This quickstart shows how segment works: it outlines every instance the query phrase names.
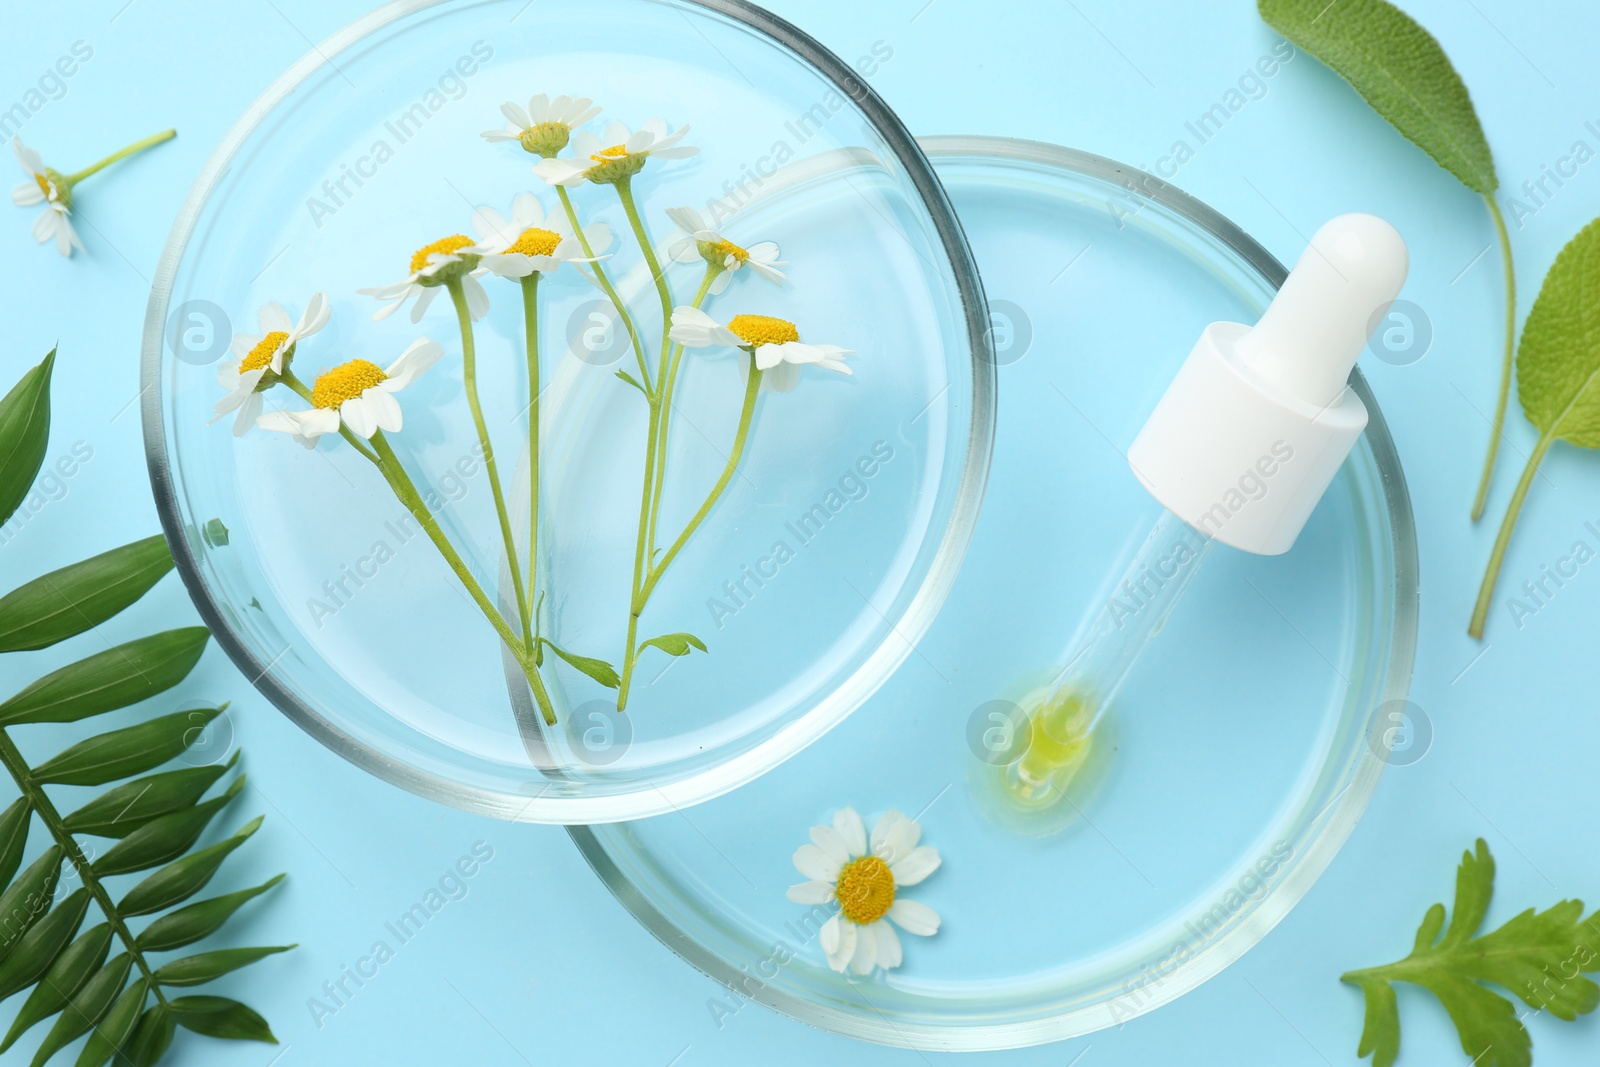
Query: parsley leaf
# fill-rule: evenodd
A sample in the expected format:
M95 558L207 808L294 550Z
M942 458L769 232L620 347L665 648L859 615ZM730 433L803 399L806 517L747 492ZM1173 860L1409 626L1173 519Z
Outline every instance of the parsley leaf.
M1445 1008L1474 1067L1529 1067L1532 1059L1531 1039L1513 1002L1482 983L1488 983L1510 991L1530 1007L1569 1021L1600 1006L1600 986L1582 974L1600 970L1600 914L1584 920L1582 900L1564 900L1542 912L1527 909L1490 933L1477 937L1492 896L1495 866L1485 841L1479 838L1474 851L1464 852L1457 876L1455 904L1447 930L1444 904L1433 904L1424 917L1409 956L1389 965L1348 972L1340 980L1358 986L1365 996L1365 1021L1357 1055L1373 1055L1373 1067L1392 1067L1400 1049L1400 1019L1393 981L1409 982L1431 991Z

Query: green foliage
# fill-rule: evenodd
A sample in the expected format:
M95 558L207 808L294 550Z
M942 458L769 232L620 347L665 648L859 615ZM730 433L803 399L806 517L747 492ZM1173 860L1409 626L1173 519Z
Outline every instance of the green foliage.
M1488 197L1499 187L1492 154L1465 85L1436 39L1409 16L1385 0L1342 0L1334 5L1325 0L1257 0L1261 17L1296 45L1308 51L1348 81L1383 118L1472 190Z
M541 642L563 660L578 670L605 687L613 689L618 688L620 681L617 671L611 664L597 658L581 656L564 650L548 639L540 638Z
M78 1067L97 1067L115 1058L119 1064L153 1065L169 1050L178 1027L211 1037L277 1043L264 1019L242 1004L216 996L168 996L172 990L207 983L284 948L218 949L164 961L153 956L193 944L216 933L244 904L279 884L282 874L255 888L186 904L260 824L258 818L219 844L191 852L208 827L243 790L242 773L209 799L206 794L236 767L237 755L224 765L158 770L190 748L224 707L177 712L91 735L36 765L26 760L9 731L25 724L78 722L127 707L179 684L196 665L210 636L203 628L191 626L125 642L53 671L0 704L0 761L22 795L0 813L0 1002L27 991L0 1043L1 1055L34 1027L54 1018L31 1062L40 1067L87 1033ZM54 571L0 598L0 653L36 650L89 631L132 605L173 567L164 540L155 536ZM48 443L51 354L0 401L0 523L15 509L37 476ZM113 787L63 817L47 787ZM116 902L106 879L151 871ZM77 834L113 841L91 862ZM40 855L23 866L34 827L41 829ZM138 916L156 916L136 933L128 922Z
M694 635L680 632L662 635L642 642L639 648L655 647L674 657L681 657L689 654L692 648L706 653L708 647Z
M1531 1038L1519 1018L1515 1004L1483 983L1509 990L1530 1007L1569 1021L1600 1006L1600 986L1582 974L1600 970L1600 917L1584 918L1582 900L1563 900L1541 913L1529 908L1490 933L1478 936L1492 896L1495 866L1485 841L1478 839L1474 851L1464 852L1458 871L1454 907L1446 930L1444 904L1435 904L1426 912L1409 956L1393 964L1345 973L1340 980L1360 987L1365 997L1365 1021L1357 1055L1373 1055L1373 1067L1392 1067L1400 1051L1400 1019L1393 981L1406 981L1431 991L1445 1008L1457 1030L1463 1050L1476 1067L1528 1067L1531 1063Z

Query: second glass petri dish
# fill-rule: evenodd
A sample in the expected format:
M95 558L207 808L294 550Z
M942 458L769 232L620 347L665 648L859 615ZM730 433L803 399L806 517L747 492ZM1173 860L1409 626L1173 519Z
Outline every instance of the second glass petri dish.
M1369 800L1383 766L1381 728L1408 690L1416 632L1417 564L1411 512L1397 456L1378 407L1358 371L1351 381L1372 414L1368 430L1289 554L1262 558L1218 547L1124 689L1081 783L1053 820L1018 819L992 796L990 732L1015 725L1016 702L1059 669L1080 620L1097 605L1157 510L1129 472L1123 453L1204 325L1218 319L1254 322L1285 274L1267 252L1210 209L1144 173L1061 147L1000 139L944 137L922 142L953 199L983 272L991 303L1000 399L995 455L981 519L959 577L937 620L895 676L838 730L762 779L692 812L569 831L593 867L634 916L683 958L728 987L728 1008L747 997L794 1018L858 1039L930 1050L1001 1049L1049 1042L1111 1026L1170 1001L1218 972L1259 940L1299 901L1345 840ZM872 824L891 808L917 818L943 866L904 894L937 910L944 924L932 938L901 934L904 964L864 976L833 973L819 941L829 907L792 904L785 888L804 879L790 861L810 829L848 805ZM889 504L869 495L860 510Z

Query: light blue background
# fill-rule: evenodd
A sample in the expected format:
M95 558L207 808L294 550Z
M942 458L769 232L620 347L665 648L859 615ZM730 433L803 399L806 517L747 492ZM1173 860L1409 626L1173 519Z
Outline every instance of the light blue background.
M1241 962L1199 990L1114 1032L972 1061L1018 1065L1354 1063L1361 998L1336 975L1404 954L1425 906L1449 895L1458 852L1482 834L1501 863L1491 924L1565 896L1600 896L1600 860L1593 829L1600 562L1590 564L1520 628L1498 604L1485 647L1466 638L1465 625L1498 517L1534 435L1514 410L1489 518L1475 527L1466 520L1492 408L1501 321L1500 269L1482 203L1382 123L1337 77L1300 55L1185 164L1174 179L1290 261L1322 219L1349 210L1389 217L1411 243L1412 273L1405 294L1432 319L1433 347L1417 364L1366 368L1405 459L1423 562L1422 635L1413 695L1434 726L1432 748L1419 763L1390 769L1354 838L1300 907ZM255 940L302 945L223 984L269 1016L283 1047L234 1046L181 1035L173 1064L365 1063L910 1064L939 1058L854 1044L748 1006L718 1028L706 1002L721 993L636 926L593 878L560 829L501 825L434 806L360 774L294 729L213 648L179 697L234 701L231 720L254 786L237 812L264 811L268 823L227 874L231 886L287 869L291 880L238 924ZM0 551L4 585L156 529L139 434L138 345L149 280L174 213L202 162L244 107L299 54L364 10L363 0L100 0L60 6L4 0L0 25L0 109L19 99L78 40L95 55L21 131L64 170L170 124L181 138L81 189L87 255L66 262L28 240L31 216L0 205L5 315L0 376L7 385L59 340L53 458L81 439L95 455ZM782 0L772 5L851 61L882 40L895 52L872 82L915 133L996 133L1056 141L1150 167L1277 39L1246 2L1197 5L1039 0ZM1591 55L1600 16L1579 2L1412 0L1407 7L1443 41L1471 89L1509 196L1583 141L1600 150L1600 72ZM1560 445L1548 458L1505 567L1501 597L1569 550L1600 515L1600 462ZM450 904L336 1015L315 1023L306 1004L479 840L495 850L463 900ZM1514 231L1524 314L1555 252L1600 209L1600 162L1591 162ZM1415 989L1401 989L1406 1064L1464 1062L1442 1009ZM1593 1063L1599 1022L1529 1021L1540 1065ZM175 577L113 634L147 631L158 604L172 620L193 618ZM8 692L54 662L49 654L4 665Z

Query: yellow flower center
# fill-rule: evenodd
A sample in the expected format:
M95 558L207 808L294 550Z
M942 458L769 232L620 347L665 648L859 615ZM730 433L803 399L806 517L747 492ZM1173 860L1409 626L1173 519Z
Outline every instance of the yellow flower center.
M531 256L552 256L562 239L561 235L551 230L540 228L530 228L523 231L515 243L507 249L507 254L521 254Z
M54 194L53 185L45 174L39 173L35 173L34 178L37 184L47 199L54 199Z
M795 324L779 318L759 315L742 314L735 317L727 324L727 328L751 347L799 341L799 333Z
M737 263L742 264L748 261L751 253L746 249L726 239L722 239L712 245L718 254L724 258L731 255Z
M272 331L263 337L251 350L239 366L239 373L243 373L268 367L272 357L281 345L288 340L288 333L283 331Z
M878 856L865 856L852 861L843 868L837 881L835 895L845 919L860 925L870 924L882 918L892 906L895 896L895 881L888 864Z
M387 374L376 365L366 360L356 358L317 377L312 390L312 402L314 407L321 409L337 409L343 402L359 397L366 389L376 386L387 379Z
M416 274L429 265L430 258L434 253L453 254L475 242L461 233L440 239L417 250L412 257L410 264L410 273Z
M600 152L590 157L598 163L604 163L613 162L618 159L625 158L628 154L624 144L619 144L601 150Z

